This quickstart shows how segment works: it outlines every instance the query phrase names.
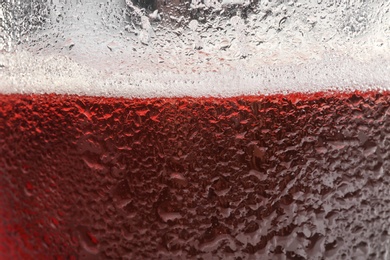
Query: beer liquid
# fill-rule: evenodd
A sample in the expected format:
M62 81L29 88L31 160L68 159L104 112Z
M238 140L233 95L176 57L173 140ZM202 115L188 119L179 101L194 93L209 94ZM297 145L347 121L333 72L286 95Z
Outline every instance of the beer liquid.
M219 98L164 98L134 99L61 95L0 95L0 259L189 259L387 259L390 253L390 96L388 91L376 92L323 93Z

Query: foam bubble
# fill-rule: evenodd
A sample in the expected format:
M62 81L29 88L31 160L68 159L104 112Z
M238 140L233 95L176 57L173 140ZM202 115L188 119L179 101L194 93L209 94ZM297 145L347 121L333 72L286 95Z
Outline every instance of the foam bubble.
M192 0L190 6L163 6L158 0L151 6L136 5L133 1L69 1L65 3L59 0L51 4L45 0L35 0L30 4L4 4L0 10L0 63L0 93L47 93L136 97L207 96L232 96L333 90L342 91L351 90L390 89L390 3L386 1L369 2L365 1L305 1L308 3L261 1L255 4L245 1L219 1L203 3Z

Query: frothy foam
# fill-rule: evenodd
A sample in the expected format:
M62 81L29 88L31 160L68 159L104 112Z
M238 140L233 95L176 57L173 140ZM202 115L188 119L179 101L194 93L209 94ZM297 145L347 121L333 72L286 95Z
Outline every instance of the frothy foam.
M260 3L248 11L244 2L234 9L225 1L218 5L206 7L196 6L193 0L191 10L215 10L204 15L209 21L183 13L176 14L171 10L146 11L136 6L130 1L121 1L99 4L89 1L50 6L42 1L36 1L43 11L31 12L31 20L25 19L21 29L11 25L19 20L16 14L8 15L12 6L1 10L3 32L0 43L0 93L47 93L136 97L224 96L250 95L335 90L340 91L381 89L390 90L390 28L385 24L390 24L390 3L365 3L356 0L346 4L329 1L323 4L275 3ZM37 16L45 17L45 22L31 29Z

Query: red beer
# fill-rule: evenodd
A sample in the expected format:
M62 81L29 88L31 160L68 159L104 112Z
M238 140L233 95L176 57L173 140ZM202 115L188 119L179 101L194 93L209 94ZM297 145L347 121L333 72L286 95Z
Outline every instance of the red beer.
M263 96L244 96L228 98L166 98L134 99L61 95L0 95L0 259L189 259L318 259L329 258L384 259L389 256L390 246L389 228L390 224L390 96L388 91L368 92L298 94Z

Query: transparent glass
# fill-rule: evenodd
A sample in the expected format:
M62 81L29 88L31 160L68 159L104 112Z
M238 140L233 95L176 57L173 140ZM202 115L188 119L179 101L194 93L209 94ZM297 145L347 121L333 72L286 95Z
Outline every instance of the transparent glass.
M329 259L389 259L390 253L390 1L293 0L289 1L258 0L186 1L142 0L2 0L0 8L0 259Z

